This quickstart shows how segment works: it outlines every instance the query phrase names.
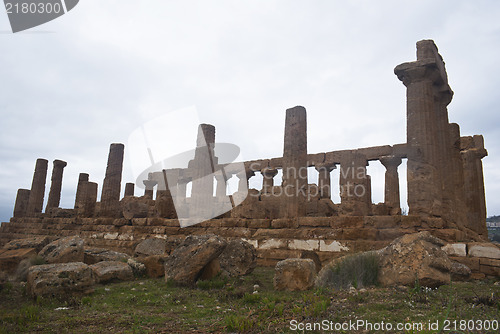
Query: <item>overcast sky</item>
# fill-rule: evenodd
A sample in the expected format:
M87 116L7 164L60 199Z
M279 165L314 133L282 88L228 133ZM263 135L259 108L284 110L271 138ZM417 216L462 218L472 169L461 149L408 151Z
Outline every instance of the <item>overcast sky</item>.
M30 188L36 159L40 157L50 160L46 196L49 190L52 159L68 161L64 174L61 207L73 208L78 173L85 172L101 187L110 143L126 143L123 183L135 181L127 144L129 136L144 123L179 110L196 110L199 121L216 125L218 141L238 145L245 160L282 156L285 109L302 104L308 111L308 153L402 143L406 141L405 87L392 72L396 65L416 59L416 41L423 39L434 39L446 63L450 85L456 94L449 108L449 120L460 124L462 135L483 134L489 154L483 161L485 177L488 215L500 214L500 146L500 114L498 110L498 88L500 84L500 1L291 1L254 0L250 1L82 0L72 11L53 21L25 32L12 34L5 11L0 11L0 165L0 222L11 218L17 188ZM373 180L373 201L383 201L383 168L373 163L368 167ZM181 143L166 130L164 147L178 147ZM403 184L406 172L402 165L399 170Z

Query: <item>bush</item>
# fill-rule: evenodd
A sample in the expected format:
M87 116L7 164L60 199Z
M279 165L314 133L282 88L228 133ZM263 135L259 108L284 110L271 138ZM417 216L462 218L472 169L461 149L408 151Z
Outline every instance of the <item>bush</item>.
M376 285L378 281L379 265L379 259L377 254L373 252L364 253L346 256L334 265L330 267L324 279L323 286L327 286L339 289L346 289L351 286L355 288L360 288L372 285Z

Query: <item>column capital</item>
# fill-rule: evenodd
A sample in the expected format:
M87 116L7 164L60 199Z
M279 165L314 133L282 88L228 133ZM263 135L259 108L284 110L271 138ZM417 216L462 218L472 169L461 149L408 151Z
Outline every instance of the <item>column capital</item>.
M278 171L276 168L275 168L266 167L261 170L261 174L266 178L273 178L277 175Z
M318 172L323 171L331 172L332 170L336 169L336 164L334 163L316 163L314 167Z
M145 188L151 190L159 183L157 181L153 180L143 180L143 184L147 187Z
M67 162L61 160L57 160L57 159L53 161L54 168L55 167L63 168L67 166Z
M394 156L383 156L379 158L379 160L386 169L388 169L391 167L396 167L396 168L401 164L402 160L400 157Z

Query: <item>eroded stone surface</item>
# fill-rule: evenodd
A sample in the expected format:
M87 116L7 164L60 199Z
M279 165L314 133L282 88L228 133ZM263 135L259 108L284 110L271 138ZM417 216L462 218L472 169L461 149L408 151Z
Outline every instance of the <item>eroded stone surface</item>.
M293 258L280 261L276 264L275 270L275 274L273 283L276 290L301 291L311 289L314 285L315 278L316 274L314 261L310 259L299 259Z
M113 281L128 281L134 279L132 268L125 262L117 261L102 261L89 266L91 267L95 278L98 283L105 283Z
M84 240L77 236L71 236L54 241L47 245L39 252L39 256L40 256L48 263L82 262L84 261Z

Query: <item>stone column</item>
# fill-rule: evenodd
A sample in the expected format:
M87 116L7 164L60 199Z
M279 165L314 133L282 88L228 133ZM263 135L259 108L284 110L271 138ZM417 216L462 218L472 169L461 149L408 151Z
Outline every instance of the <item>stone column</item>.
M318 172L318 185L320 193L320 198L326 198L330 199L331 197L331 171L335 169L336 167L335 165L322 163L323 164L318 164L314 167Z
M125 188L125 192L124 196L127 197L133 197L135 193L135 184L133 183L126 183Z
M262 168L261 173L263 177L262 193L264 194L268 194L272 192L272 189L274 185L274 177L277 175L278 171L277 169L267 167L263 169Z
M193 173L191 197L195 207L197 207L201 210L206 207L213 198L214 174L217 163L214 154L215 128L214 126L207 124L201 124L198 130L197 145L194 159L190 161L188 166Z
M243 193L246 195L249 189L249 179L256 174L252 171L244 171L246 172L241 172L236 174L239 180L238 187L238 193Z
M85 190L84 189L89 180L89 174L83 173L79 173L79 177L75 199L75 204L74 208L77 209L82 206L83 206L83 194Z
M157 194L155 202L155 206L158 213L160 217L167 218L172 218L170 219L176 218L176 213L175 208L169 186L166 174L166 170L163 170L163 180L162 185L157 188Z
M45 187L48 165L48 161L45 159L37 159L33 179L29 199L28 203L27 214L30 216L42 212L44 197Z
M386 169L385 176L385 182L384 201L386 206L392 209L400 208L400 197L399 182L398 167L402 161L400 157L392 156L384 156L379 159L382 164Z
M409 214L440 216L447 212L443 208L443 189L449 187L448 177L445 178L448 154L446 150L450 150L448 135L446 106L451 100L453 93L449 86L444 64L433 41L426 40L417 42L417 61L399 65L395 69L395 73L407 88L407 154L408 160L407 169L408 194Z
M451 211L454 215L453 220L458 226L463 227L467 226L467 214L464 185L464 168L460 151L461 147L460 130L459 125L455 123L451 123L449 126L449 132L451 145L450 156L450 165L449 174L452 175L453 189L455 189L451 194L453 197L453 206L451 207Z
M487 151L478 145L476 147L465 150L461 152L463 161L464 181L465 198L467 210L467 224L469 228L481 235L486 237L488 234L486 226L486 210L484 188L484 184L482 163L481 159L487 155Z
M282 216L288 218L302 217L306 215L306 204L308 187L307 168L307 129L306 110L303 106L299 106L286 110L283 161L283 180L282 185L284 192L282 210L283 208Z
M85 217L93 217L95 213L97 199L98 189L98 184L94 182L86 182L83 187L82 199L81 206L78 210L78 215Z
M151 180L143 180L143 184L145 185L145 191L144 195L146 198L153 199L154 189L154 187L157 185L157 181Z
M13 217L17 218L21 217L25 217L28 205L30 194L30 190L26 189L18 189L15 204L14 210Z
M226 197L226 192L227 184L224 176L222 173L218 173L215 175L216 181L216 197L222 199Z
M51 186L47 203L46 210L50 208L58 208L60 203L61 190L62 186L63 170L67 165L66 161L57 160L53 160L53 166L51 182Z
M366 156L355 151L343 157L340 166L340 172L339 183L341 202L341 212L346 215L359 216L367 216L371 211L371 184L369 176L367 174L366 167L368 164Z
M107 216L116 216L119 212L119 205L121 185L124 151L124 144L115 143L110 145L107 167L102 189L100 210L102 215Z

